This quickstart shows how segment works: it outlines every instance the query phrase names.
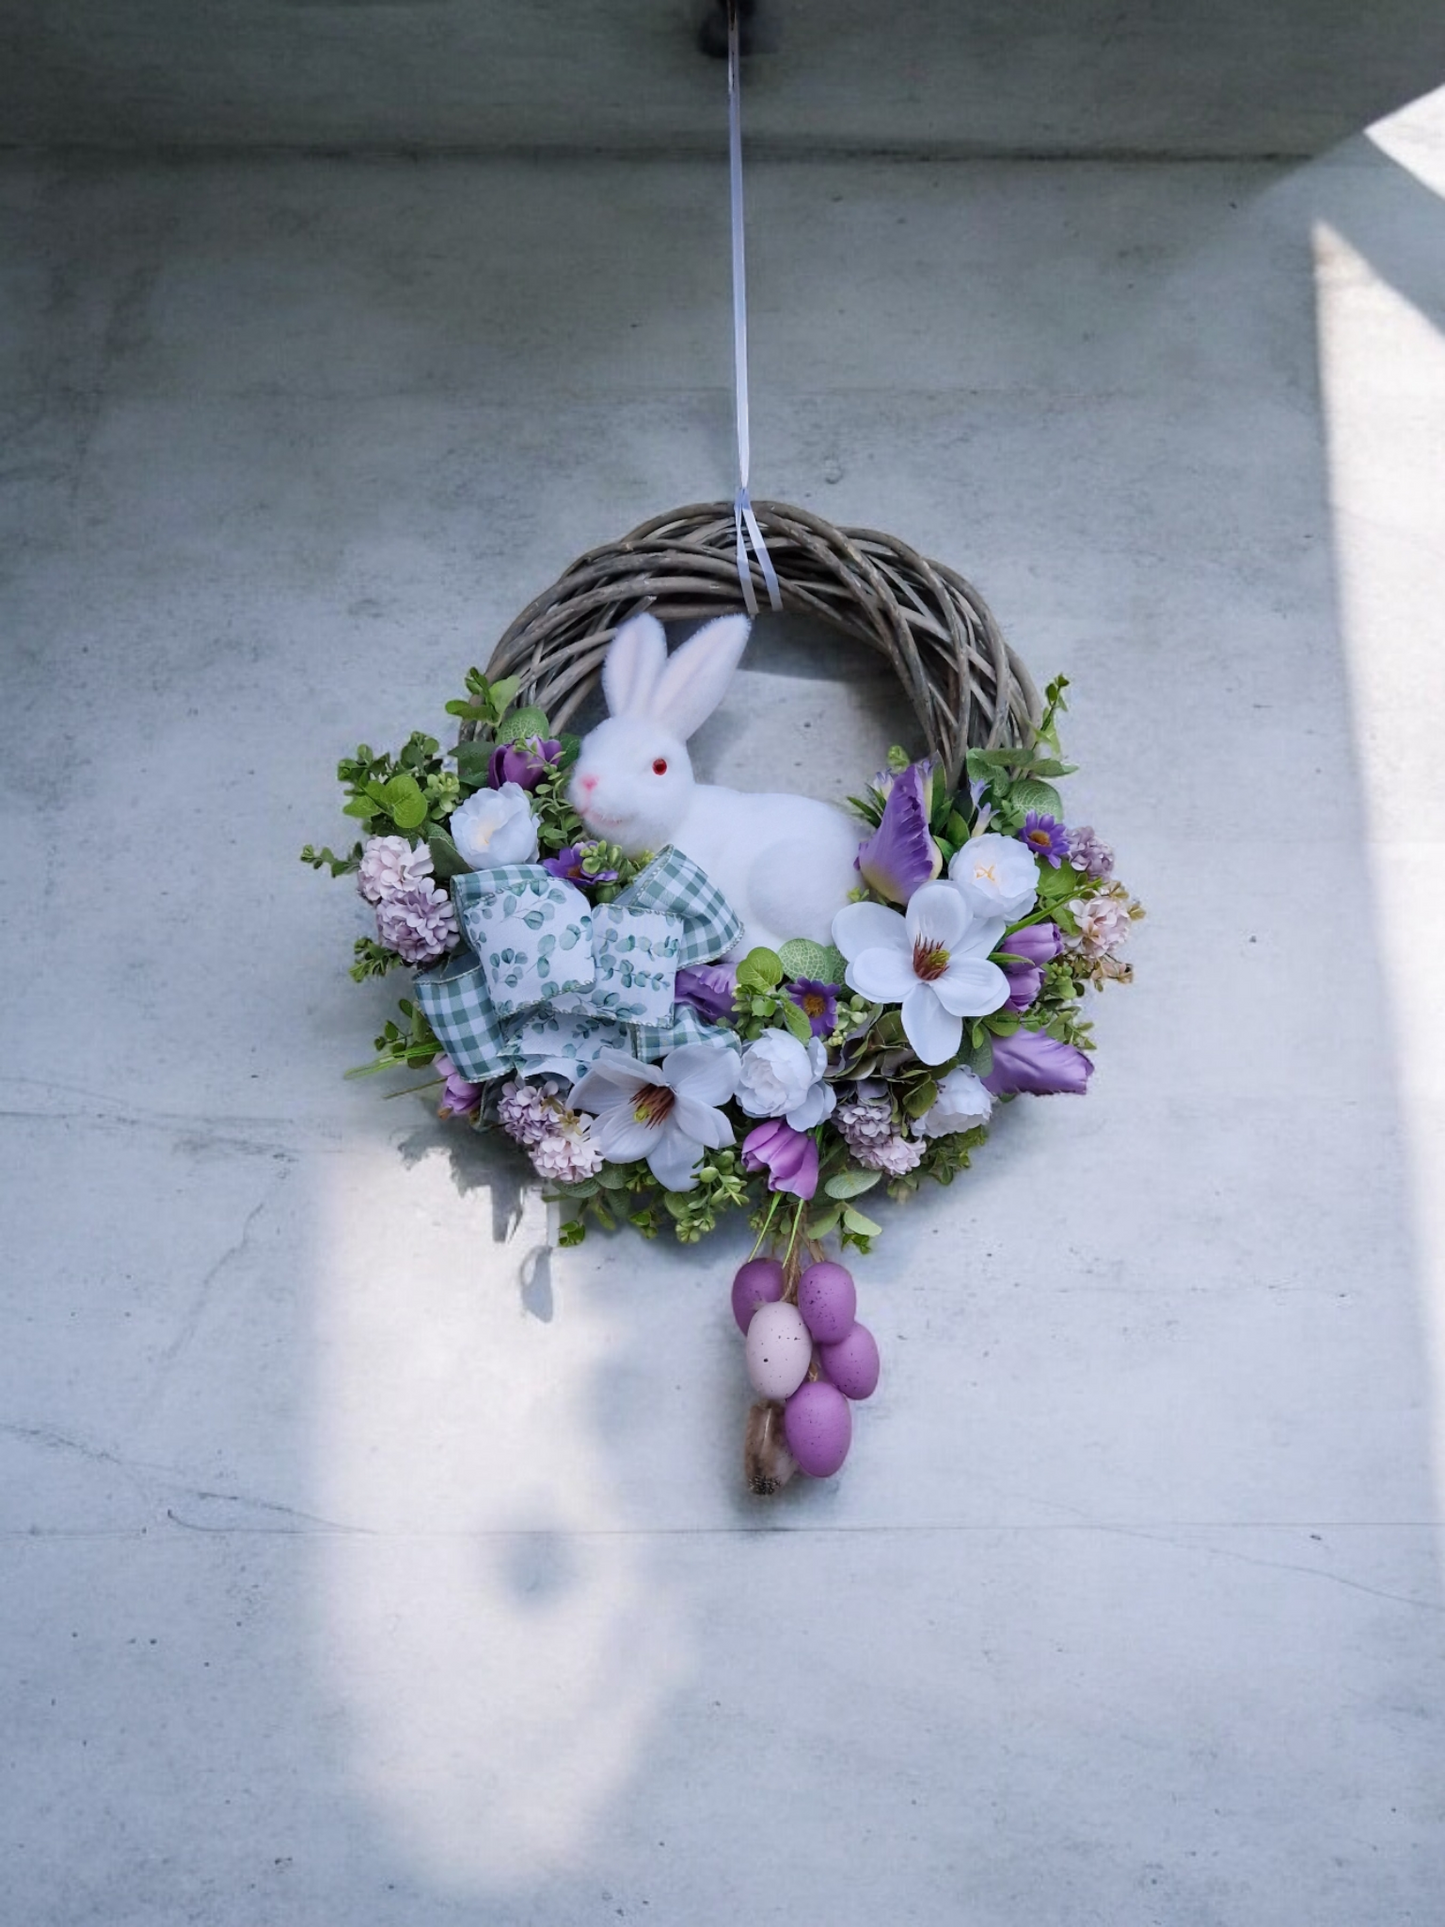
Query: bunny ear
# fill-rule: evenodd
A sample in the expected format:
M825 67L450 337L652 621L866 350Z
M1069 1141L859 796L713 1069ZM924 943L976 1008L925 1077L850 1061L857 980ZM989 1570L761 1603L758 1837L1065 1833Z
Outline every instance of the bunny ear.
M751 624L746 615L719 617L703 626L668 658L654 686L648 704L648 714L682 740L689 738L721 702L748 640Z
M602 671L602 683L609 710L613 716L629 715L638 716L648 713L650 697L667 658L666 636L661 622L648 612L633 617L619 627L609 648Z

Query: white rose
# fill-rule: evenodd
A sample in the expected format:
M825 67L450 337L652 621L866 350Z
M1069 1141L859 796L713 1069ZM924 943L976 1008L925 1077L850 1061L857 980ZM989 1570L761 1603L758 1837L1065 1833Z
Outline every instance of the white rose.
M937 1098L927 1113L913 1125L914 1134L932 1138L962 1132L988 1121L993 1105L993 1097L973 1070L959 1066L945 1076L939 1084Z
M987 919L1002 917L1011 923L1027 913L1036 900L1038 869L1036 858L1016 839L988 833L966 842L950 862L949 876L976 917Z
M831 1114L837 1100L833 1089L821 1080L826 1064L826 1050L821 1040L813 1037L806 1046L785 1030L768 1030L744 1051L736 1094L739 1105L750 1117L783 1117L794 1130L807 1131Z
M480 789L451 815L449 829L460 856L474 870L484 870L510 864L535 862L539 852L537 827L527 795L520 786L509 781L496 790Z

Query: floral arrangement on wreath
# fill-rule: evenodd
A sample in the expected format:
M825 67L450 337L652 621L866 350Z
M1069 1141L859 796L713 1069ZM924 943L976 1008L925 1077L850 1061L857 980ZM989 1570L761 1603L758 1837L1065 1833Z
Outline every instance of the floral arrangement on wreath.
M425 1067L433 1071L440 1113L511 1137L569 1212L560 1242L580 1243L589 1222L697 1242L729 1210L747 1210L758 1241L734 1282L733 1303L757 1400L748 1418L744 1463L753 1490L770 1493L796 1470L827 1477L841 1466L851 1439L851 1405L878 1384L878 1347L857 1319L854 1281L820 1246L826 1236L866 1253L882 1228L858 1204L875 1186L900 1199L928 1178L949 1184L985 1140L993 1107L1020 1094L1084 1094L1093 1065L1084 993L1132 974L1118 954L1141 908L1113 875L1113 854L1089 826L1066 825L1057 726L1067 679L1048 685L1041 720L1020 746L970 750L960 788L898 748L845 811L806 796L741 792L695 782L685 743L721 700L749 637L747 617L717 618L669 655L661 623L641 614L617 630L602 671L609 716L584 739L552 733L544 711L516 704L521 682L468 672L454 749L416 732L393 758L363 745L337 769L362 835L347 855L306 847L303 861L355 876L376 928L355 943L357 980L410 966L416 983L359 1073Z

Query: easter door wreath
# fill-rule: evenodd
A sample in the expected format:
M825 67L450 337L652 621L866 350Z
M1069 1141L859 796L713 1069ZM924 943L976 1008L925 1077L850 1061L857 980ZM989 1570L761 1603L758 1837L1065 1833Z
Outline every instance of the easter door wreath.
M749 793L695 782L686 743L722 699L749 638L749 617L725 610L737 595L728 507L679 510L582 559L521 615L447 711L460 725L452 746L418 731L393 755L362 746L337 769L360 838L346 854L306 846L302 860L353 877L376 923L354 946L356 979L412 968L415 982L363 1071L428 1068L443 1116L513 1139L566 1213L559 1242L577 1244L590 1224L698 1242L731 1210L746 1211L757 1241L731 1292L755 1397L745 1428L744 1474L755 1493L838 1471L851 1445L852 1407L877 1387L879 1349L857 1314L855 1281L822 1241L867 1252L882 1228L866 1211L870 1191L904 1199L927 1178L950 1184L986 1139L993 1107L1021 1094L1085 1093L1094 1051L1085 993L1131 975L1119 952L1141 908L1113 874L1113 854L1090 827L1070 822L1058 788L1064 677L1039 696L978 595L961 577L875 532L837 529L802 510L758 503L784 606L823 616L888 655L918 711L927 753L896 749L842 809L803 795ZM583 739L562 727L600 674L608 715ZM711 618L669 654L661 618Z

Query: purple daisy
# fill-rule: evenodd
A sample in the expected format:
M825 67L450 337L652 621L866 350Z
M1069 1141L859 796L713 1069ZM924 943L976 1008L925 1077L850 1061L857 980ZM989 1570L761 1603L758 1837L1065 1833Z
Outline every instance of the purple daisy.
M813 1036L826 1038L837 1025L837 987L814 980L799 978L787 984L785 994L808 1018Z
M542 867L558 878L576 883L604 884L617 881L617 870L604 869L588 870L584 868L584 861L595 853L598 846L595 842L585 842L565 847L554 856L542 858Z
M1069 838L1065 826L1051 815L1029 810L1023 828L1017 833L1018 837L1036 858L1047 862L1052 868L1057 869L1063 859L1069 855Z

